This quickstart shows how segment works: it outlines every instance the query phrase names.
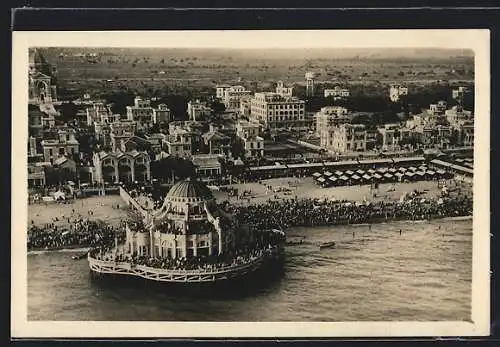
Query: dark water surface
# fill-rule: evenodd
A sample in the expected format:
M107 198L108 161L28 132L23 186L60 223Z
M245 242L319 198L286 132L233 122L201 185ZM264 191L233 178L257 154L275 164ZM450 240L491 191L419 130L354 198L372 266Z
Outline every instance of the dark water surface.
M399 321L430 321L469 320L471 306L472 242L472 220L459 221L441 220L421 223L399 222L372 225L371 231L366 225L310 228L298 228L288 231L289 235L306 235L304 245L287 246L284 273L272 282L258 286L254 283L248 283L248 287L257 286L250 294L228 293L216 297L172 294L168 287L154 288L123 284L107 285L91 280L86 260L71 261L72 252L42 252L28 255L28 320L73 320L214 321ZM337 240L337 248L319 250L318 243Z

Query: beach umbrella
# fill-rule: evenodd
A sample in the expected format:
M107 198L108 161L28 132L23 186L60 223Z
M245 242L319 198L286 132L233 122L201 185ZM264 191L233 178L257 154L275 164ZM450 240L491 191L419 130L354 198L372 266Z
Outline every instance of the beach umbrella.
M373 177L367 174L363 175L362 178L364 178L365 180L369 180Z
M354 174L351 178L355 180L359 180L361 177L356 174Z
M333 176L328 178L330 179L329 180L333 182L336 182L337 180L337 178Z
M350 170L348 170L344 172L346 173L345 174L350 176L354 174L354 172Z
M377 179L381 179L382 177L380 174L376 173L373 175L373 178Z
M321 177L321 173L317 172L315 172L315 174L314 172L312 176L316 178Z
M332 174L332 173L328 171L324 172L324 175L328 177L333 175Z
M343 174L343 172L338 170L336 172L335 170L335 175L338 176L342 176Z
M374 169L371 169L367 170L368 173L373 174L376 172Z
M381 168L377 169L377 173L378 172L382 174L386 173L388 170L387 168Z
M357 174L362 175L366 172L365 171L361 169L358 169L356 172Z

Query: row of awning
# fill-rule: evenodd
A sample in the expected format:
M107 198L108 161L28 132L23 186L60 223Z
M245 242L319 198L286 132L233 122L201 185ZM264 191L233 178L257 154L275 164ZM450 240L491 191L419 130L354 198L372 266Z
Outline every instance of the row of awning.
M395 177L401 179L404 177L412 178L415 177L420 177L422 178L426 176L430 177L434 177L437 175L444 175L446 172L443 170L433 170L429 169L413 171L409 169L403 171L395 170L395 172L387 170L383 173L379 171L370 174L368 171L362 175L357 173L364 170L359 170L355 172L350 170L344 171L346 172L337 171L334 173L328 172L328 171L322 174L318 172L314 173L313 176L318 182L322 183L328 180L332 182L341 181L347 181L351 179L355 181L362 180L366 180L366 181L374 179L379 180L386 178L387 179L391 179Z

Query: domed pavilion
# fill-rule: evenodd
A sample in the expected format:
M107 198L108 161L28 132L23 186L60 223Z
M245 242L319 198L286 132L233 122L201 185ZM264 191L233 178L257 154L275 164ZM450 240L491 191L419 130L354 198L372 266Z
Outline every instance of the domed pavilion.
M218 208L214 196L205 184L194 179L188 179L175 184L166 195L163 205L146 219L146 230L133 231L127 227L126 244L126 250L131 253L135 253L140 256L176 258L190 258L198 256L205 256L220 255L236 248L236 232L237 226L230 216Z
M259 232L257 237L251 229L240 228L237 222L216 204L216 199L205 184L194 179L188 179L175 184L167 194L161 207L147 215L142 223L132 226L127 225L125 244L119 245L116 237L114 246L101 246L90 251L88 255L89 266L93 274L102 275L109 274L114 275L118 274L139 277L154 281L176 283L204 283L237 278L254 272L272 261L280 258L283 250L284 232L268 231Z

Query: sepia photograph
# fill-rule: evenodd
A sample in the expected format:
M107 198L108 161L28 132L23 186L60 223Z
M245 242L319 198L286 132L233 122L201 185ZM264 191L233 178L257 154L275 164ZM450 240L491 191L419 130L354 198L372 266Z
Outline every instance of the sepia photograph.
M405 336L486 335L489 330L489 63L489 32L485 30L451 30L289 31L65 32L13 32L12 198L12 335L22 337L151 337Z

